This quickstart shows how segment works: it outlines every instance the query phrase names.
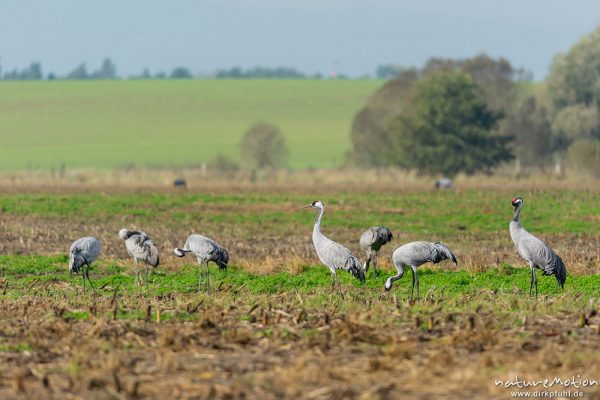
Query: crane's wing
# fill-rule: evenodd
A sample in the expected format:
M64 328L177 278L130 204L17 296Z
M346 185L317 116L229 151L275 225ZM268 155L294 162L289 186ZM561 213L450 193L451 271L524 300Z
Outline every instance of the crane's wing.
M190 250L199 257L206 259L218 248L220 247L215 241L202 235L194 234L190 235L186 241L184 248L186 250Z
M157 248L149 237L144 232L140 232L137 234L131 235L126 241L126 247L130 255L136 259L145 261L148 264L154 267L158 266L159 262L159 253Z
M317 254L320 260L326 265L335 269L340 269L349 272L358 279L362 281L364 280L364 273L362 264L357 257L353 256L349 249L348 249L342 245L324 237L324 241L319 244L319 248Z
M89 264L96 260L100 253L100 243L95 237L84 237L79 239L78 239L71 245L69 255L69 271L77 273L81 267L87 263Z
M361 249L362 248L366 250L366 249L372 246L372 245L377 239L377 232L375 228L372 227L368 229L361 235L360 242Z
M529 234L523 236L519 242L518 247L519 253L526 259L543 270L543 275L555 275L556 278L559 284L563 287L566 280L566 268L562 259L548 246L540 239L528 233Z
M456 265L457 263L456 258L450 249L445 243L440 242L432 243L432 258L431 260L434 264L444 260L451 259Z

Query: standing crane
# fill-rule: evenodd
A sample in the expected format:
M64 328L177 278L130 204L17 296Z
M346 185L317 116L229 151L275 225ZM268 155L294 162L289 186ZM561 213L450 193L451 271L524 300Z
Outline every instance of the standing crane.
M367 255L367 259L364 265L365 273L367 273L372 260L373 263L373 277L375 277L378 257L378 253L381 247L389 242L394 238L389 228L385 227L369 227L361 236L360 241L360 245Z
M330 269L332 278L332 290L338 281L338 288L341 284L336 274L336 270L344 270L350 273L362 282L365 282L365 276L364 269L359 260L344 246L331 240L322 234L320 230L320 225L324 210L324 206L322 202L317 200L303 208L314 208L319 210L319 214L314 226L312 237L316 252L320 261Z
M149 267L156 268L159 264L159 253L157 248L147 234L141 231L136 231L123 228L119 232L119 237L126 242L125 243L128 252L135 260L137 268L136 273L136 283L139 287L141 284L141 270L139 267L139 262L143 262L144 264L146 275L146 290L148 290L148 271Z
M197 234L191 234L187 239L183 248L175 248L174 251L175 255L179 257L184 257L186 254L191 252L195 254L198 260L199 268L198 293L201 291L202 273L202 263L206 264L206 282L207 293L210 293L209 269L208 264L211 261L217 264L220 269L226 269L228 264L229 258L227 250L210 238Z
M82 237L73 242L69 251L69 272L78 274L81 269L82 275L84 292L86 289L86 278L94 291L96 291L90 279L89 274L90 264L97 259L100 253L100 241L94 237ZM84 266L87 267L84 271Z
M554 251L541 240L528 232L521 226L520 219L520 214L523 204L523 200L520 196L512 199L512 204L514 208L514 214L509 226L510 235L521 257L528 261L531 269L530 288L530 297L532 294L532 287L535 283L535 295L537 301L538 295L538 285L535 267L539 268L543 271L542 275L554 275L560 286L564 289L564 284L566 280L566 268L561 257L557 255Z
M393 263L397 270L397 275L388 278L384 286L386 292L390 292L393 282L400 279L404 273L404 268L407 266L412 269L412 283L410 300L412 303L415 284L417 288L417 299L419 299L419 281L417 273L417 268L424 263L431 262L435 264L441 261L450 259L457 265L457 260L447 245L441 242L434 243L422 241L415 241L403 245L394 251L392 258Z

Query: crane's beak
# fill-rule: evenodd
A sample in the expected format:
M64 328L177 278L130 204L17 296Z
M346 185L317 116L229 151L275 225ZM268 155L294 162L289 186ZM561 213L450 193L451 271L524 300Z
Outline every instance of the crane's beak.
M302 208L311 208L314 206L311 204L307 205L306 205Z

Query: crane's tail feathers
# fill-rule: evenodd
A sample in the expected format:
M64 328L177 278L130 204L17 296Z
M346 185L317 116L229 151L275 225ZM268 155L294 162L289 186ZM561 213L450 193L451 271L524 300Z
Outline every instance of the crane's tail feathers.
M561 257L557 255L556 258L557 258L555 263L554 274L560 286L564 289L564 285L566 280L566 274L567 276L566 268L563 261Z
M186 250L179 248L175 248L174 250L174 254L178 257L184 257L186 254L191 252L191 250Z
M356 257L353 256L347 260L346 263L346 268L343 269L345 269L362 282L365 282L365 270L360 262Z
M450 249L445 243L441 242L436 242L435 241L434 246L437 251L437 253L432 261L433 263L437 263L444 260L448 259L452 260L455 264L458 264L456 258Z
M69 273L74 274L78 274L80 269L84 264L84 262L81 258L74 254L71 254L69 258Z
M217 256L215 261L219 268L220 269L226 269L229 261L229 257L228 252L224 248L220 248L217 253Z
M381 227L378 232L378 236L382 243L385 244L389 242L393 239L393 235L390 229L386 227Z

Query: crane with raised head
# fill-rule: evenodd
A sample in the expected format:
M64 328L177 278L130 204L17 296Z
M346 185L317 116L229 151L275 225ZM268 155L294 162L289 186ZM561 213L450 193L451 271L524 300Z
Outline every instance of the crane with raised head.
M339 287L340 283L336 273L337 270L343 270L350 273L362 282L365 282L365 276L364 269L359 260L344 246L331 240L321 233L320 226L324 211L324 204L317 200L303 208L313 208L319 210L319 213L313 229L312 239L317 254L320 261L330 269L332 280L332 290L335 286L337 281Z
M564 284L566 280L566 268L561 257L557 255L554 251L541 240L528 232L521 226L520 219L520 214L524 202L522 197L517 197L512 199L512 205L514 209L513 217L509 224L509 230L512 240L516 247L518 252L529 264L531 271L529 294L532 295L532 287L535 286L536 301L538 297L538 285L536 273L536 268L542 269L542 276L554 275L559 285L564 289Z

